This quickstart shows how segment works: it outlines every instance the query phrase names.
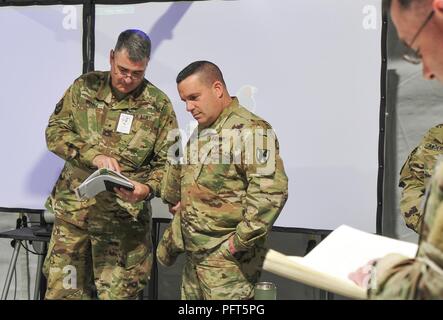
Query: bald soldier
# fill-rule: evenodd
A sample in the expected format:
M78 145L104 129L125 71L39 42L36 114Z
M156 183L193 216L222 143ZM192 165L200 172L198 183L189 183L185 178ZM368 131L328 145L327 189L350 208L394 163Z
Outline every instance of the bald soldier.
M414 259L409 259L397 254L391 254L375 261L372 268L361 268L350 276L357 284L368 287L368 296L373 299L443 299L443 163L440 163L435 170L425 201L423 220L420 230L420 236L418 253ZM443 0L393 0L390 6L392 19L399 35L409 49L404 58L422 63L424 79L436 79L443 83Z
M110 52L111 72L93 72L82 75L70 86L50 117L46 133L48 149L67 161L47 202L47 208L55 213L55 223L44 268L48 281L46 299L93 299L94 285L99 299L135 299L147 283L152 262L151 223L151 208L149 200L155 196L160 196L160 183L163 177L170 143L167 139L168 131L177 128L176 117L168 97L144 77L150 55L151 43L149 38L144 32L137 30L126 30L120 34L115 49ZM108 168L119 172L130 179L136 188L132 191L114 188L114 193L105 191L90 199L78 200L73 190L98 168Z
M230 97L220 69L214 64L207 61L196 61L189 65L179 73L176 80L180 97L186 104L186 109L198 121L198 127L187 144L180 175L176 172L175 177L180 176L181 202L171 210L176 213L157 250L159 261L166 265L172 264L179 253L186 251L186 260L182 276L181 299L251 299L254 295L254 286L260 276L265 253L265 244L272 226L282 209L288 197L288 181L279 152L279 146L274 132L269 124L240 105L236 97ZM167 183L165 196L170 195L170 199L179 199ZM164 180L176 185L178 179L169 177Z

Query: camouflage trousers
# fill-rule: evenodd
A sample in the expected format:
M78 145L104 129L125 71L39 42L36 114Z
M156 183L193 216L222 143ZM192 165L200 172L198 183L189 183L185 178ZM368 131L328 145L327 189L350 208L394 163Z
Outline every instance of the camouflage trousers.
M199 254L201 255L187 253L185 264L182 277L181 298L185 300L241 300L252 299L254 296L254 286L260 277L265 254L264 248L255 248L243 253L238 259L231 254L228 248L228 241L224 241L219 247L207 254Z
M59 218L55 219L53 230L44 264L43 271L47 279L46 299L95 299L93 292L94 284L99 299L136 299L147 283L152 265L152 241L150 235L151 224L150 217L142 221L136 220L125 211L111 213L102 211L88 210L88 222L86 228L80 228Z

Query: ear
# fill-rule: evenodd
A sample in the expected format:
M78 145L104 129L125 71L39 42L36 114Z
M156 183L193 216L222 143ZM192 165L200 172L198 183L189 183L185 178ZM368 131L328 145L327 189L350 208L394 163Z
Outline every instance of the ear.
M432 5L432 7L435 13L436 18L437 18L441 21L443 21L443 0L433 0Z
M222 97L224 92L224 88L223 84L219 81L215 81L212 87L217 97L220 98Z
M110 60L109 61L111 65L112 65L112 64L114 57L114 50L112 49L110 50L110 54L109 58Z

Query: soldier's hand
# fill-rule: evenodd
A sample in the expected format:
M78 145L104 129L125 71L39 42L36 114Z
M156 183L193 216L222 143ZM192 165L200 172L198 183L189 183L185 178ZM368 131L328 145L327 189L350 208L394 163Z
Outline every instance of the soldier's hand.
M169 208L169 212L174 215L178 212L180 211L181 203L180 201L175 205L168 204Z
M234 245L234 238L232 235L228 240L229 250L232 256L234 256L236 253L237 252Z
M359 267L356 271L352 272L347 277L359 286L367 290L372 270L376 261L377 260L371 260L363 266Z
M147 198L151 191L149 187L149 186L130 180L134 185L134 190L132 191L127 190L123 188L113 188L116 193L123 201L131 203L136 203L142 201Z
M93 159L92 163L99 169L104 168L110 169L120 173L121 169L119 164L116 159L103 155L98 155Z

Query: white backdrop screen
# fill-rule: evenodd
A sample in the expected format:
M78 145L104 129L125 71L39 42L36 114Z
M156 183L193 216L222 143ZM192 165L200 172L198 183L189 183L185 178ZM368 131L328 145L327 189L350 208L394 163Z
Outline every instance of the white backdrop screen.
M275 226L314 229L332 229L344 223L374 233L376 221L381 57L381 0L239 0L234 1L172 2L114 6L96 5L95 66L97 70L109 70L109 53L121 31L130 28L142 29L149 34L153 43L152 55L146 77L171 97L182 130L188 132L193 123L177 93L175 82L176 74L193 60L209 60L215 62L222 70L231 95L238 96L242 104L272 124L279 139L282 156L289 179L289 199ZM66 29L66 9L62 6L23 8L0 8L0 31L12 48L0 62L8 77L2 79L4 93L0 96L1 118L6 120L0 129L4 154L0 161L7 175L8 187L0 196L0 207L41 208L61 168L62 161L45 150L44 131L49 116L65 89L81 72L81 23L77 29ZM81 19L81 9L77 8L77 19Z
M47 151L44 132L50 115L70 83L81 74L82 68L82 6L33 6L31 7L0 7L0 35L2 42L0 68L4 73L0 80L0 118L2 123L0 127L1 147L0 166L2 170L2 184L0 192L0 207L11 208L41 209L57 178L63 165L63 161L53 154Z

